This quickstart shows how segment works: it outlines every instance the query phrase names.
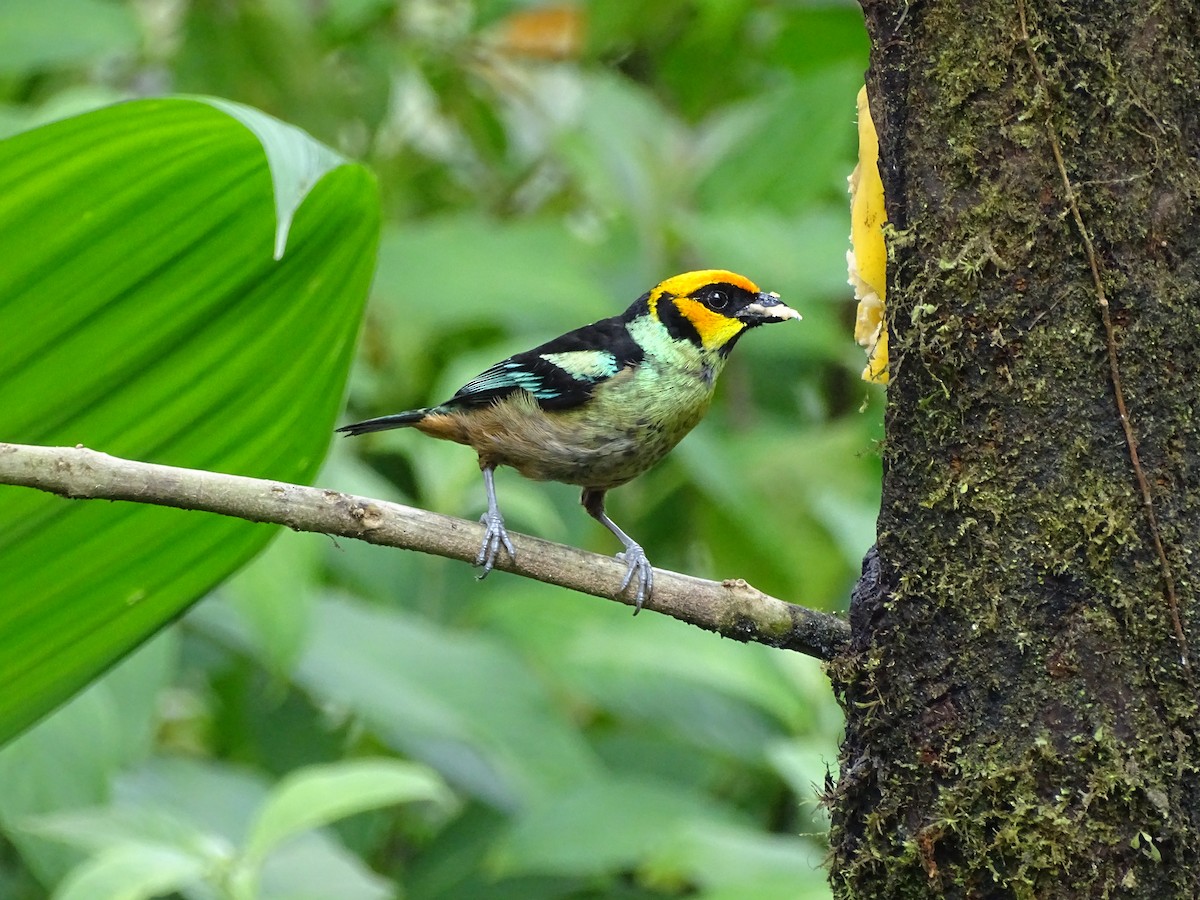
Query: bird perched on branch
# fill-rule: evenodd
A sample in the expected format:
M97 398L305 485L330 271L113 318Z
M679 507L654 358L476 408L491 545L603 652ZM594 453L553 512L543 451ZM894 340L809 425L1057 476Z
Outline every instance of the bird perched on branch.
M621 541L627 570L618 592L634 584L636 612L653 592L653 570L642 548L605 514L604 493L633 479L661 460L701 420L712 398L715 382L737 340L747 329L766 323L802 318L773 293L765 293L745 277L723 270L702 270L670 277L634 302L623 314L589 324L496 364L462 387L446 403L350 424L337 430L352 435L410 426L426 434L467 445L477 451L489 507L481 519L486 533L475 562L487 576L503 548L513 560L516 556L497 503L493 472L499 466L511 466L527 478L582 486L582 506Z

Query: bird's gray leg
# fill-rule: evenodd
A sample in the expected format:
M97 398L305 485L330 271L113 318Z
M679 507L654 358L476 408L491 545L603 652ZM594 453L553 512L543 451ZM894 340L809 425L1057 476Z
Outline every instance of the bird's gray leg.
M606 515L604 503L605 490L583 489L581 502L587 512L609 530L621 541L625 548L624 552L616 555L627 563L627 571L618 591L623 593L637 576L637 587L635 601L635 615L641 610L646 600L651 597L653 586L653 569L642 547L631 538Z
M494 484L494 465L481 465L484 479L488 506L487 512L481 517L480 522L485 525L485 532L482 544L475 560L475 565L483 568L478 578L483 579L492 570L502 547L506 550L510 558L515 561L515 549L507 533L502 516L498 508Z

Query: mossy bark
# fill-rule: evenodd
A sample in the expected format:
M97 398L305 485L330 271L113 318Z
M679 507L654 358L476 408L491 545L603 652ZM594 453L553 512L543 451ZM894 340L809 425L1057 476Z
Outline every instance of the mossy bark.
M873 47L868 83L891 227L887 305L892 351L879 540L852 606L854 650L831 666L848 715L839 782L832 790L832 882L838 897L1200 898L1200 760L1196 687L1200 672L1200 170L1200 13L1194 0L1131 3L1118 0L863 0ZM1132 445L1117 409L1118 391L1127 406Z

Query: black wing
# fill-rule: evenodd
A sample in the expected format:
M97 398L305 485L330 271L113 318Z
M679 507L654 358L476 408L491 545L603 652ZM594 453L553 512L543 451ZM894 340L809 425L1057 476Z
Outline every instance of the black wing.
M624 317L613 317L574 330L526 352L517 354L494 365L461 388L445 405L450 406L477 406L490 404L522 390L530 394L544 410L561 410L576 407L590 398L597 386L631 365L638 365L644 357L642 349L630 335Z

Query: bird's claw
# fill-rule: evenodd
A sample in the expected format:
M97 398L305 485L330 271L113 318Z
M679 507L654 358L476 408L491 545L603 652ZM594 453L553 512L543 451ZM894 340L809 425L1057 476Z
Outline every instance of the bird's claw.
M507 533L503 519L499 514L485 513L481 516L480 521L485 527L484 537L474 564L483 568L477 579L482 580L492 571L502 548L507 552L511 560L515 561L516 551Z
M641 546L635 543L626 550L617 554L617 559L627 562L627 571L618 591L623 593L633 582L637 576L637 588L635 598L635 610L634 615L641 611L646 600L650 598L653 588L653 568Z

